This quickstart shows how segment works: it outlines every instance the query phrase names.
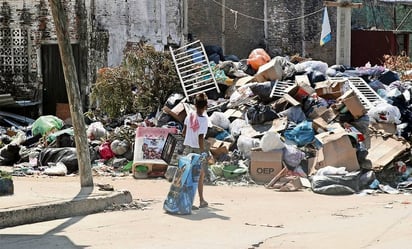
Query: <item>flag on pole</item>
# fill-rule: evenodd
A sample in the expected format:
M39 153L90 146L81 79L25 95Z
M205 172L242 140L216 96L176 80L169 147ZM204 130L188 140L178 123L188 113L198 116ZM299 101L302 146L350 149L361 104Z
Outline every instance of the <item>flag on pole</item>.
M324 9L324 13L323 18L321 36L320 41L320 45L322 46L331 40L331 31L329 19L328 14L326 6Z

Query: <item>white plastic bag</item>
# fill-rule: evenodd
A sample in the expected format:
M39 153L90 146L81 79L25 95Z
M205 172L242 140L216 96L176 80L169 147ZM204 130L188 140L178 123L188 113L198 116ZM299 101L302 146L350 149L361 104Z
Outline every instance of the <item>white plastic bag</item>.
M251 138L247 136L243 135L240 135L237 142L237 146L239 151L244 157L249 158L251 154L251 149L254 148L259 147L260 145L260 140L256 138Z
M87 129L87 137L92 140L98 140L101 138L105 138L107 134L107 132L102 123L100 122L94 122L90 124Z
M401 118L401 114L398 108L398 107L392 105L387 103L381 103L376 106L370 109L367 114L368 114L371 123L392 123L399 124L401 123L400 118Z
M248 126L247 121L243 119L239 118L237 119L236 119L230 124L229 129L230 132L233 137L237 137L240 136L242 128Z
M230 120L226 117L224 113L216 111L214 111L210 117L211 118L209 118L212 124L217 126L226 130L229 129L230 124Z
M262 151L266 152L281 149L283 149L285 146L281 139L280 135L275 131L267 131L262 137L260 142L260 146L262 149Z

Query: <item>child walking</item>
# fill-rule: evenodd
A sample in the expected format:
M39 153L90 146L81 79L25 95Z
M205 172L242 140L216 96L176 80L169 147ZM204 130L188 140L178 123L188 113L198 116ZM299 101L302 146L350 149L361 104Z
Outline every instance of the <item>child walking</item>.
M208 100L206 93L200 93L195 96L194 103L197 111L191 113L185 118L184 123L183 131L182 131L184 138L184 144L185 148L183 154L186 155L190 153L204 154L205 152L208 156L208 152L205 145L205 138L208 128L208 118L206 113ZM200 173L198 185L198 191L200 202L199 208L208 207L208 202L204 199L203 192L203 184L205 175L208 165L206 157L202 162L201 172Z

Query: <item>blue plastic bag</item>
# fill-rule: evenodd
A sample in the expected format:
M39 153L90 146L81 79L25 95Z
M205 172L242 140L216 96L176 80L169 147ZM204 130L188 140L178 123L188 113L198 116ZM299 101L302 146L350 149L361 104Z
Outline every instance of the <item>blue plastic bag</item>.
M310 143L314 140L314 131L312 127L312 122L306 120L300 123L292 129L286 130L284 133L285 138L289 140L294 141L299 147L302 146L306 145Z
M192 153L186 156L179 158L178 167L168 194L165 201L163 207L166 212L176 214L191 214L194 198L197 190L201 167L202 156L198 154Z

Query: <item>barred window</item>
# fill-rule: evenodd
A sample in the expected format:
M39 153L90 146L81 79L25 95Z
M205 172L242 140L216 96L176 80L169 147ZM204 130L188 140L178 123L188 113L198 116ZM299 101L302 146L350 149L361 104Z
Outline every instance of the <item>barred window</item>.
M14 80L19 79L27 82L29 65L28 52L28 34L27 30L16 28L17 29L4 28L0 30L0 74L6 77L10 77Z

